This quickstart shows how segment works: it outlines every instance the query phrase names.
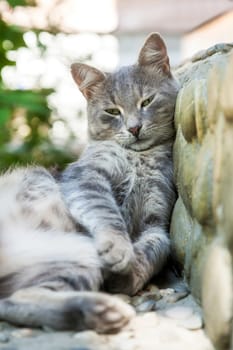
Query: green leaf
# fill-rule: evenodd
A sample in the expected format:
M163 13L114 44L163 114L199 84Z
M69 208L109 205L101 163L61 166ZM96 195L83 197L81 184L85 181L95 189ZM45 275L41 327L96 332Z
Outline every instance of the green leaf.
M7 0L8 4L12 7L21 6L25 6L27 5L27 1L23 0Z
M8 107L13 108L21 107L25 108L29 112L37 114L42 119L50 113L50 109L47 105L47 101L46 99L47 95L53 91L48 89L44 90L37 91L25 90L11 90L7 89L3 90L0 89L0 108Z
M0 108L0 128L3 124L4 126L9 119L10 119L11 115L11 109L7 108Z

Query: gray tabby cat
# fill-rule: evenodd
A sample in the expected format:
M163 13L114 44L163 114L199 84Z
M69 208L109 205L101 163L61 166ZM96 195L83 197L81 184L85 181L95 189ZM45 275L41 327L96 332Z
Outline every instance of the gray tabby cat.
M176 196L172 178L172 146L174 135L173 116L178 87L170 72L169 60L164 42L158 34L153 33L147 39L139 55L138 63L132 66L122 68L114 74L107 74L87 65L78 63L72 65L72 75L87 100L90 143L78 162L73 163L65 170L59 183L43 168L35 168L19 169L0 177L1 210L0 215L0 287L2 299L0 303L0 318L18 324L33 326L47 325L59 329L94 329L100 332L116 331L126 324L134 314L131 307L114 297L98 291L105 281L105 287L110 291L134 294L144 286L152 276L160 271L169 254L169 243L168 232L170 215Z
M164 42L158 34L153 33L146 41L139 55L138 64L122 68L114 74L107 74L86 65L77 63L72 65L72 75L87 100L90 145L78 161L70 165L63 174L62 191L70 213L74 221L82 225L94 239L104 269L108 290L130 294L134 294L144 286L152 276L160 271L169 254L169 239L168 234L170 214L176 197L173 181L172 158L172 147L174 136L173 116L178 87L170 72L169 60Z

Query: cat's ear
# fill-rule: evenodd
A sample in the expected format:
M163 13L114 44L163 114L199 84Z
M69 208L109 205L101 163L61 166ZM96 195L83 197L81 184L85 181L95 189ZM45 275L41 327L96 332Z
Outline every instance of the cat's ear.
M167 54L167 51L166 46L161 36L157 33L153 33L148 36L140 52L138 60L139 65L146 66L155 67L155 68L160 70L164 73L168 75L170 75L170 69L169 58Z
M105 76L104 73L97 69L88 65L80 63L75 63L71 65L71 73L75 82L76 82L79 87L80 90L83 94L86 99L89 99L94 92L96 88L99 83L105 80Z

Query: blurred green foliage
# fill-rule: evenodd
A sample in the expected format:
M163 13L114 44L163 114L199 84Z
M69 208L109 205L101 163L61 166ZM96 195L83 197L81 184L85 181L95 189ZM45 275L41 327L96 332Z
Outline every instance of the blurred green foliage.
M67 163L73 160L75 156L70 151L68 147L59 147L55 145L49 136L52 124L51 109L48 107L47 96L53 91L49 89L29 90L12 90L6 87L3 81L1 73L4 67L10 65L15 65L15 62L8 59L8 51L15 50L26 46L23 36L25 30L16 26L5 23L0 13L0 171L4 170L13 165L21 165L34 163L43 165L47 167L55 167L59 169L63 168ZM11 7L20 6L34 5L34 0L8 0L7 2Z

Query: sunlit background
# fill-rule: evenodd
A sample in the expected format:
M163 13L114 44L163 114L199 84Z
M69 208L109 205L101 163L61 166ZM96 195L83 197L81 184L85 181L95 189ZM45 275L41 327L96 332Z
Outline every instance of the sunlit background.
M87 141L85 106L85 101L72 80L69 70L70 64L75 61L87 62L106 71L112 71L119 65L131 64L136 61L138 52L146 36L153 31L159 31L166 41L172 65L175 65L198 51L220 42L233 42L233 1L227 0L82 0L0 0L0 67L1 71L0 86L0 169L4 169L13 164L39 163L60 168L77 157Z

